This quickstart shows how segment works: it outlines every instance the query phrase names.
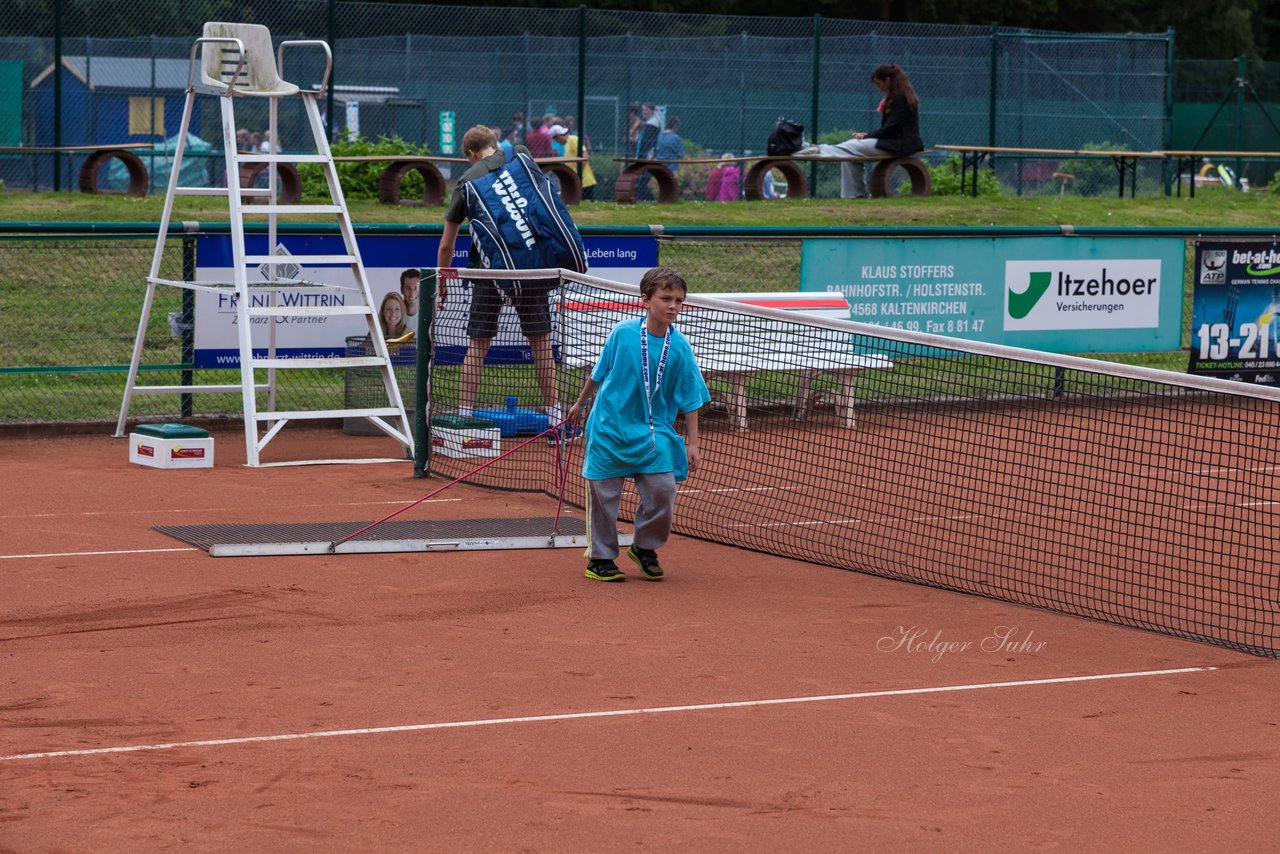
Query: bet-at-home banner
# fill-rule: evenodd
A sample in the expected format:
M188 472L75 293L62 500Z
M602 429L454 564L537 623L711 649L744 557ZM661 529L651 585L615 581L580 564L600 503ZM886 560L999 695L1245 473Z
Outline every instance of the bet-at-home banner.
M1196 241L1190 356L1190 372L1264 385L1280 385L1280 242L1240 242Z
M1059 353L1167 351L1180 349L1184 282L1184 242L1178 238L1029 237L1025 238L981 238L807 239L802 250L801 290L842 293L851 304L850 320L954 337Z
M290 266L280 268L280 276L340 286L345 290L287 288L276 292L276 306L311 306L359 304L361 300L349 265L311 265L301 256L346 254L341 236L291 235L277 236L277 245L269 251L267 235L246 236L246 255L276 254ZM402 271L435 266L439 237L397 236L359 236L357 240L377 311L387 293L399 290ZM329 315L312 317L282 316L275 318L275 344L278 358L340 356L346 352L346 338L368 335L367 321L361 316ZM194 365L198 368L239 368L239 352L235 293L195 291ZM657 265L657 241L650 237L583 237L592 276L636 284L646 270ZM466 326L471 289L454 284L435 326L437 359L443 363L460 361L467 348ZM196 241L198 280L231 281L233 266L230 235L200 235ZM503 307L497 336L488 354L487 363L532 361L513 308ZM252 334L255 355L266 356L271 318L257 317ZM466 268L470 240L462 235L455 246L454 267ZM271 306L271 291L257 290L252 297L257 306ZM397 360L412 364L412 347L399 348ZM264 269L250 268L250 282L267 280ZM411 310L405 326L416 329L418 311Z

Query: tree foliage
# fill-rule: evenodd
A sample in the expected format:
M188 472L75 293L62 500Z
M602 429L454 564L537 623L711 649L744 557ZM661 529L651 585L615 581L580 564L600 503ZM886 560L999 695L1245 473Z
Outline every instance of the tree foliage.
M840 0L800 0L781 7L773 0L610 0L596 4L601 8L635 11L764 16L809 16L918 23L988 25L995 21L1004 26L1072 32L1122 33L1127 32L1159 33L1175 28L1178 58L1225 59L1244 55L1259 60L1280 45L1280 17L1263 0L1178 0L1154 5L1146 0L992 0L978 5L969 0L880 0L857 7ZM474 0L474 5L566 8L581 5L571 0Z

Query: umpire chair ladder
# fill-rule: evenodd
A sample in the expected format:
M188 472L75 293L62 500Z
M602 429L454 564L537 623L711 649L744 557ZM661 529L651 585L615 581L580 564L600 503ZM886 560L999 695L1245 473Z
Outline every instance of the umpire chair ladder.
M331 459L260 463L260 452L290 420L365 418L404 447L402 459L412 456L412 434L353 229L319 111L318 99L324 96L332 65L330 46L322 40L284 41L274 56L268 28L254 24L207 22L192 48L183 114L170 172L167 192L115 435L123 436L133 397L139 394L224 393L241 391L248 466L392 461L388 459ZM239 385L138 385L137 378L157 285L233 295L241 381ZM228 200L233 272L231 281L166 279L159 274L176 196L225 196ZM276 411L277 371L318 371L352 368L379 368L388 405L362 408ZM363 317L372 355L279 358L276 349L277 319L344 317ZM178 186L196 94L219 96L227 187ZM275 254L279 216L334 215L345 244L341 254ZM330 194L330 204L283 204L277 164L315 163L321 166ZM269 99L270 153L237 151L234 103L239 96ZM327 59L323 80L314 91L305 91L281 78L285 48L322 48ZM314 142L313 153L284 153L279 136L279 105L283 98L300 98ZM266 216L269 254L246 254L244 216ZM304 279L307 266L349 267L355 285L337 285ZM321 305L276 305L279 293L292 290L341 292L341 298L312 300ZM268 184L266 190L240 184L261 164L267 164ZM263 329L268 340L254 351L254 327ZM251 266L262 272L262 281L249 279ZM245 198L260 198L264 204L245 205ZM255 305L254 294L267 294L267 299ZM266 406L259 410L259 394L266 395ZM196 79L198 52L201 71Z

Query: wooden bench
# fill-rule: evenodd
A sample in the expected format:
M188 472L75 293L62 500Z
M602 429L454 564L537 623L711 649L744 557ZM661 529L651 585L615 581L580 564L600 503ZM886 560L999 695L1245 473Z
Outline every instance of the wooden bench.
M112 159L118 159L126 168L129 180L123 194L140 197L147 196L149 189L149 179L147 170L141 159L130 150L154 147L152 143L126 143L122 144L67 146L0 146L0 154L10 153L53 154L84 152L92 152L81 165L78 177L79 190L87 194L120 194L115 191L100 190L98 184L101 169Z
M656 201L661 204L677 202L680 197L679 185L670 165L750 163L743 180L745 200L758 201L765 199L763 191L765 176L775 169L783 174L788 188L786 198L792 200L806 198L808 191L808 181L800 164L811 162L876 162L868 183L872 197L885 197L893 195L894 189L892 178L897 169L903 169L910 181L912 195L922 196L931 194L931 175L927 165L915 155L905 156L888 154L875 157L774 156L707 159L666 160L615 158L615 162L625 163L615 184L615 201L621 204L634 203L636 186L641 176L648 173L657 185Z
M815 380L826 375L838 383L833 397L845 427L855 427L855 374L866 369L892 369L893 363L885 356L854 352L848 332L815 327L787 328L786 319L773 313L780 311L797 320L808 318L849 320L849 304L842 294L812 292L711 294L706 297L767 310L761 315L731 315L698 305L696 296L682 311L677 325L690 341L708 383L723 382L728 388L722 393L730 423L735 429L748 430L748 380L754 375L786 373L796 374L796 393L793 416L801 419L809 405ZM610 331L619 322L644 316L640 299L613 294L598 298L565 300L560 318L560 354L563 365L588 372L593 366Z
M937 150L958 153L961 158L961 194L964 194L967 181L967 174L971 168L973 173L971 196L976 197L978 193L978 173L983 160L994 162L995 157L1001 155L1027 159L1069 158L1098 159L1111 159L1116 169L1119 179L1119 197L1123 198L1127 176L1131 182L1130 197L1136 198L1137 169L1140 161L1154 159L1165 160L1166 152L1114 151L1093 151L987 146L936 145Z
M876 163L867 182L871 196L878 198L892 196L894 192L893 174L901 168L910 179L911 195L924 196L931 194L931 174L927 165L917 155L931 153L923 151L907 156L889 154L871 157L837 157L803 156L769 157L757 160L748 170L744 182L746 199L751 200L763 200L763 184L765 175L775 168L784 175L788 186L787 198L804 198L807 194L807 180L803 170L799 164L809 162L853 162Z
M447 195L448 183L436 163L453 163L469 165L469 161L464 157L418 155L367 155L334 157L336 162L384 162L388 164L379 179L378 198L382 203L410 206L435 206L443 204ZM558 157L554 158L534 158L544 172L559 177L561 197L566 205L576 205L582 200L582 185L574 164L585 162L583 158ZM401 197L401 186L405 177L412 172L417 172L425 182L421 200L405 199Z

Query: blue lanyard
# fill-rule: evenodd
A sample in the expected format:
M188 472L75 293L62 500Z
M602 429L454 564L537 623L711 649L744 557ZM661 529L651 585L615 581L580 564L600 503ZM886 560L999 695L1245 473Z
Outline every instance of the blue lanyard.
M641 354L641 369L645 394L645 406L652 446L656 449L656 438L653 411L653 399L660 388L667 364L671 340L671 329L669 325L665 334L662 349L659 357L658 364L651 381L649 357L649 334L647 328L647 319L642 318L640 322Z

